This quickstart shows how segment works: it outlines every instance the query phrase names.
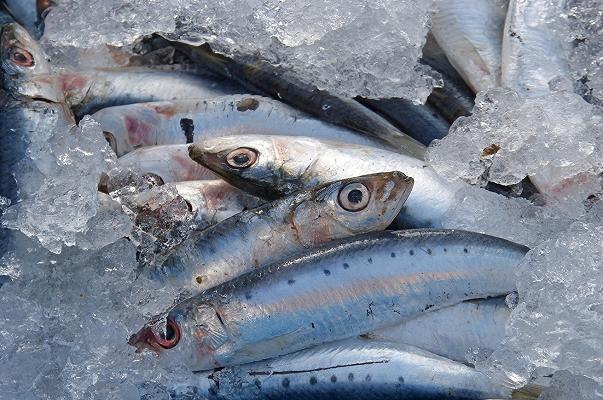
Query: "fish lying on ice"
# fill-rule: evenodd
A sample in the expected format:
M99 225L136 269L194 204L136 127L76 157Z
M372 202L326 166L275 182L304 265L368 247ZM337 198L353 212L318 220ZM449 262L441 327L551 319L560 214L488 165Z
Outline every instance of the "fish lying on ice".
M350 130L326 123L294 109L281 102L265 97L249 95L234 95L207 99L183 100L164 102L141 103L104 108L91 116L100 123L114 150L120 156L139 147L156 145L192 143L200 138L242 134L261 134L307 136L379 147L384 147L383 143Z
M190 147L190 156L196 161L211 169L235 186L263 198L276 198L295 191L313 187L319 184L369 173L374 173L397 170L414 179L415 183L412 191L397 221L409 227L441 227L443 215L453 203L455 193L461 184L448 182L443 179L423 161L405 155L370 147L298 137L255 135L257 136L233 136L201 140ZM254 154L254 162L239 166L227 162L241 152Z
M393 325L421 314L471 299L505 295L515 289L517 265L528 250L523 246L501 239L476 233L451 230L410 230L397 232L388 231L368 234L343 240L312 250L301 256L250 272L180 303L167 312L167 317L155 320L131 337L129 343L140 350L147 348L196 370L239 364L273 357L323 343L351 337Z
M53 5L53 1L49 0L0 0L0 10L3 10L7 13L17 22L28 30L33 37L38 38L42 35L43 29L43 23L44 17Z
M269 360L198 374L196 392L209 399L247 399L305 399L330 400L339 399L362 400L380 399L403 400L434 400L511 398L512 391L491 381L488 377L470 367L452 361L411 346L383 341L361 341L352 339L323 345Z
M476 93L491 88L501 86L501 60L503 29L507 8L507 0L449 0L438 3L438 10L432 17L432 32L437 42L444 51L450 62Z
M158 272L159 277L168 279L189 295L215 286L252 270L272 263L301 252L306 249L338 239L372 231L385 229L396 216L412 189L413 180L398 172L389 172L336 181L319 188L300 192L236 215L203 231L197 232L178 248Z

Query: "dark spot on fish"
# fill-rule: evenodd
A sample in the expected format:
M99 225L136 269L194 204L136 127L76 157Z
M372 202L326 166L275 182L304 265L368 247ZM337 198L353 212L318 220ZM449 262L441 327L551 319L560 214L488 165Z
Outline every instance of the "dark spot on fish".
M313 322L312 321L311 326L314 330L315 326Z
M195 281L199 284L201 284L203 281L203 277L201 276L197 276L195 279Z
M373 261L371 257L369 257L367 261L368 261L368 263L372 264Z
M410 250L409 253L412 257L414 254L414 250Z
M427 254L431 255L432 254L432 250L431 249L427 249Z
M255 379L254 382L255 386L259 389L261 389L261 383L259 379Z
M399 376L398 379L398 380L400 383L404 383L404 379L403 376Z
M327 276L329 276L331 274L330 270L326 269L322 271L324 272L323 273Z
M332 375L330 379L330 380L332 383L336 383L337 381L337 377L334 375Z
M447 252L447 248L444 248L443 251L446 252Z
M288 282L289 285L293 285L295 282L295 280L293 279L289 279Z
M468 253L468 249L466 248L463 249L464 253Z
M523 43L523 40L520 35L513 31L511 31L510 34L511 37L513 37L517 38L520 42L521 43Z
M491 145L483 149L482 153L481 154L482 157L485 157L496 154L500 149L501 148L500 145L496 144L491 144Z
M259 106L259 101L253 98L246 98L237 102L237 110L242 112L250 110L256 110Z
M424 309L424 311L426 311L435 306L432 304L428 304Z
M370 374L367 374L365 378L366 383L367 382L371 382L372 378Z
M186 138L186 143L193 143L194 139L193 140L194 134L194 123L192 119L186 118L182 118L180 121L180 125L183 132Z
M352 382L353 380L354 382L354 375L353 373L349 373L348 376L348 381Z
M311 380L309 381L311 385L315 385L317 382L317 378L313 376L309 379Z
M247 292L246 294L245 292L245 298L248 300L252 299L252 297L251 293Z
M284 388L288 388L290 384L290 382L288 378L284 378L282 381L282 385Z
M349 268L349 264L347 263L343 263L343 267L344 269L348 269Z
M396 256L396 255L393 251L390 256L392 257L390 258L395 258Z

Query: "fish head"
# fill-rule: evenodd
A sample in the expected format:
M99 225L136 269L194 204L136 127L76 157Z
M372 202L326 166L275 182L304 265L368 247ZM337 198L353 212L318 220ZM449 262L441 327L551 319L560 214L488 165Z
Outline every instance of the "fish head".
M279 136L248 135L246 136L233 136L203 139L189 147L189 154L192 159L210 169L221 176L231 184L249 193L265 199L275 199L306 188L306 183L303 178L308 169L318 157L320 149L320 143L312 138Z
M368 232L385 229L397 216L411 192L414 183L413 179L397 171L366 175L337 181L312 190L313 194L310 199L299 204L292 212L291 220L301 238L305 238L308 245L315 245L322 241L321 238L335 239Z
M140 353L146 349L177 363L184 363L196 370L206 370L219 366L215 356L219 352L220 348L230 341L221 317L211 305L197 302L194 297L177 305L165 316L157 319L144 326L139 332L131 336L128 343L136 348L136 352Z
M50 12L56 5L55 1L49 0L36 0L36 9L38 16L39 22L43 21Z
M51 72L50 65L44 52L38 43L23 27L16 23L11 23L2 27L0 38L0 52L2 72L4 81L20 81L30 79L35 75L47 74Z

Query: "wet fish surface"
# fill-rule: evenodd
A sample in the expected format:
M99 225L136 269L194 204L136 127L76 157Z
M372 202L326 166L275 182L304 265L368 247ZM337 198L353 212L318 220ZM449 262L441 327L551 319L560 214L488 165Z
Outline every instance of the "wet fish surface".
M373 146L382 148L386 145L377 140L337 126L323 122L271 98L249 95L234 95L207 99L185 100L162 102L141 103L105 108L93 114L93 118L100 123L102 128L116 153L120 156L139 147L156 145L192 143L200 138L242 134L261 134L307 136Z
M263 198L276 198L295 191L313 187L319 184L364 174L397 170L414 179L415 183L412 191L400 215L398 222L408 227L441 227L443 215L454 202L454 194L461 184L445 181L423 161L401 154L370 147L298 137L255 135L257 136L234 136L201 140L190 147L191 158L211 169L235 186ZM226 162L226 158L249 151L256 155L253 163L240 168L233 168Z
M436 40L445 53L450 62L476 93L491 88L501 86L501 60L503 29L508 4L506 0L450 0L438 3L438 11L432 16L432 32Z
M425 149L423 145L406 134L400 131L382 117L363 106L354 100L333 95L301 81L292 72L259 60L247 61L235 60L213 52L207 45L193 46L185 43L169 42L175 47L187 55L193 60L213 72L235 80L248 89L256 93L261 93L280 100L292 106L328 122L363 133L388 143L403 153L422 159L424 155Z
M412 345L458 362L467 363L468 357L478 351L482 354L490 354L501 345L505 335L505 327L512 310L506 305L504 297L489 299L467 301L432 312L426 313L397 325L369 334L370 338Z
M504 295L515 290L515 269L528 249L523 246L498 238L470 232L450 230L409 230L372 233L342 241L310 251L305 255L250 272L180 303L170 310L164 324L162 319L153 321L129 340L139 350L150 348L197 371L260 360L289 353L323 343L351 337L394 325L412 317L466 300Z
M398 172L392 172L358 177L332 183L320 188L297 193L234 216L210 228L192 235L163 266L159 273L160 278L169 279L189 296L227 281L259 267L267 265L312 247L337 239L386 228L396 216L412 189L413 180Z
M494 383L487 377L471 368L411 346L383 341L369 341L347 340L313 348L273 359L235 367L228 367L215 372L200 374L197 392L209 399L364 399L423 399L427 400L509 398L512 391Z

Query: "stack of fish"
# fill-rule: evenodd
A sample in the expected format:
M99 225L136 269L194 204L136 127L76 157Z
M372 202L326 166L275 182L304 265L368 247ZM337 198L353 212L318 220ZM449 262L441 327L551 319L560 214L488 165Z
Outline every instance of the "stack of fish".
M15 23L4 24L0 38L5 108L60 110L66 127L89 113L101 125L105 138L118 158L117 166L103 175L98 187L105 207L123 206L134 222L141 272L180 289L177 299L128 341L140 351L147 349L199 372L199 393L210 398L509 398L513 391L477 372L466 358L476 349L488 352L499 346L510 311L504 298L515 290L515 269L528 249L521 245L482 234L446 229L443 217L464 184L446 182L422 159L426 144L445 135L452 120L471 111L472 92L499 85L501 73L500 46L506 5L484 1L478 9L456 0L434 18L433 39L423 61L442 73L446 85L433 93L424 107L399 100L344 99L299 83L291 73L260 62L249 66L213 53L206 46L196 47L156 37L148 38L146 55L115 55L128 58L127 67L73 72L54 72L41 47L25 29ZM486 18L470 18L481 26L461 26L471 32L461 35L459 10L485 13ZM14 182L2 183L2 195L18 201ZM31 29L39 30L46 5L39 3ZM467 56L452 52L457 40L472 48ZM31 117L29 113L9 114L11 126L23 126L18 119ZM3 158L15 157L15 143L3 147ZM512 75L512 67L503 65L503 77ZM525 397L537 396L524 389Z

